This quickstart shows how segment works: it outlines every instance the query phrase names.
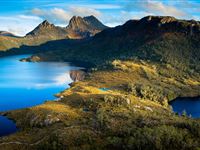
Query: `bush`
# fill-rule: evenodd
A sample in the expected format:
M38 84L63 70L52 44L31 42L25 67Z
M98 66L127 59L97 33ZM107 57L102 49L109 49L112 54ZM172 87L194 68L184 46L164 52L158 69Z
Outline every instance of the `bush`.
M116 106L122 105L126 105L131 103L130 99L128 97L119 95L119 96L105 95L104 98L104 102L112 105L118 105Z

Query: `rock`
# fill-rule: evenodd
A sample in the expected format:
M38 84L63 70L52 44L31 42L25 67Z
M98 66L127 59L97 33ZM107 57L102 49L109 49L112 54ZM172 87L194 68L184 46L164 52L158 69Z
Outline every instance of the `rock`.
M146 110L153 112L153 109L147 106L144 107L145 109Z
M74 71L70 71L70 78L75 82L79 81L84 80L86 73L84 71L76 70L72 70Z
M19 60L22 62L37 62L41 61L40 57L36 56L32 56L28 58L23 58Z

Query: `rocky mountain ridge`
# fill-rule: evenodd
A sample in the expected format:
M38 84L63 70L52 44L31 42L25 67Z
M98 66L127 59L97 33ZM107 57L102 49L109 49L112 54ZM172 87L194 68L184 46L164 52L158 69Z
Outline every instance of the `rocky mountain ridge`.
M35 29L28 33L23 37L17 37L6 34L2 32L2 36L0 38L0 51L3 50L7 50L20 47L22 45L26 45L30 46L39 45L46 42L55 40L66 39L79 39L88 38L105 29L109 27L103 25L97 18L93 16L83 17L84 18L77 16L79 17L74 16L69 22L69 25L65 27L60 27L50 23L46 20L39 24Z
M74 61L72 60L87 61L96 64L101 64L110 61L114 59L133 59L137 58L161 63L168 63L178 67L185 68L189 66L193 68L200 69L200 46L198 43L200 40L200 26L199 21L189 20L179 20L173 17L165 16L148 16L138 20L131 20L127 21L124 25L118 26L114 28L108 28L97 34L89 40L82 41L82 43L69 45L67 41L60 41L58 45L52 42L42 46L43 49L47 49L51 44L52 51L44 53L38 54L41 58L41 60L52 60L56 59L66 61Z

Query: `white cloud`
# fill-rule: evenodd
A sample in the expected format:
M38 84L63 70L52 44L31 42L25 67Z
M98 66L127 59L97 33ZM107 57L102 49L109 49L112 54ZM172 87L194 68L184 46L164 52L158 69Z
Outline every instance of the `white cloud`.
M59 8L55 8L51 10L51 14L56 18L59 20L64 21L68 20L71 16L70 13L65 11L65 10Z
M192 19L200 21L200 16L193 16Z
M131 19L140 19L145 16L149 15L153 15L153 14L146 12L142 11L136 12L130 11L132 12L128 11L120 11L117 17L115 15L109 14L105 14L102 16L102 20L104 17L104 23L108 26L113 27L115 26L124 24L126 22Z
M76 7L72 6L70 7L69 8L69 13L70 11L72 15L76 15L83 16L93 15L97 17L101 16L101 12L95 9L91 8L81 7Z
M24 36L25 34L29 32L39 24L42 20L41 18L34 16L21 15L17 15L15 16L0 16L1 23L0 26L0 30L3 31L7 31L15 34L20 36Z
M44 15L46 13L44 11L38 8L34 8L33 10L32 8L32 13L35 15L41 16L39 15Z
M69 20L70 16L70 14L64 10L59 8L54 8L50 10L44 10L36 8L32 10L32 14L44 19L51 21L49 22L58 23L65 23Z
M185 13L182 11L173 6L168 5L161 3L163 2L153 1L148 1L143 7L145 8L147 12L158 14L163 15L170 15L174 16L179 17L185 16Z
M44 9L40 9L36 8L32 10L32 14L42 18L45 19L49 20L49 21L54 23L57 24L66 24L66 26L69 20L70 20L72 16L76 15L77 16L84 16L93 15L99 17L97 16L101 16L101 12L91 8L79 7L70 6L65 10L61 8Z
M70 4L73 5L75 7L80 7L89 8L101 10L106 9L118 9L122 8L122 6L115 4L102 4L104 3L100 4L82 4L76 3L72 4L74 3ZM68 3L55 3L53 4L47 4L43 6L46 7L57 7L61 8L69 6L68 5Z
M61 8L43 9L36 8L31 11L31 15L27 15L21 14L22 15L4 16L0 16L1 23L0 26L0 31L8 31L17 35L22 36L26 35L29 32L35 28L38 24L42 22L42 20L46 19L55 24L58 25L66 26L71 17L75 15L83 16L94 15L98 17L99 16L101 16L101 12L91 8L78 7L74 7L72 6L70 7L69 7L65 10Z
M124 9L131 12L132 11L138 11L136 12L143 11L149 13L149 14L169 16L173 16L181 18L187 15L185 12L180 9L179 9L173 5L171 5L161 2L163 1L146 0L141 1L137 0L135 1L133 1L126 5L126 7Z

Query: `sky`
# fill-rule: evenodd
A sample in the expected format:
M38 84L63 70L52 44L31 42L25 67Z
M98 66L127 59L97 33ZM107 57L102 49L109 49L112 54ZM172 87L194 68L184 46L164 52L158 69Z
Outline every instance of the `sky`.
M131 19L139 19L145 16L150 15L169 16L173 16L179 19L190 19L200 20L200 0L0 0L0 31L8 31L18 35L22 36L34 29L36 26L44 20L48 20L49 22L59 26L67 26L69 21L72 16L85 16L94 15L101 21L105 24L112 27L115 26L120 25Z

